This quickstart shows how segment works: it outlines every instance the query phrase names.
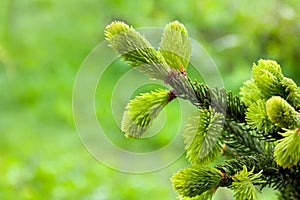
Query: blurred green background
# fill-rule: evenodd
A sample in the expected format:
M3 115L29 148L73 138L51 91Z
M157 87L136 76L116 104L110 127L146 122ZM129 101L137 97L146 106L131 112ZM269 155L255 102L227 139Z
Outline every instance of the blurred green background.
M137 175L122 173L105 166L93 158L82 145L76 131L72 113L72 90L77 71L85 58L96 45L104 40L103 30L113 20L122 20L136 27L162 27L167 23L176 19L185 24L192 37L204 46L218 66L223 78L226 88L238 93L238 89L244 81L250 77L252 64L260 58L275 59L280 63L286 76L293 78L299 86L300 66L300 5L298 0L243 1L221 0L202 0L175 1L167 0L131 1L113 0L60 1L50 0L1 0L0 5L0 88L1 92L0 141L0 199L140 199L176 199L175 195L168 177L187 164L183 156L172 165L157 172ZM107 80L128 70L128 66L120 62L113 62L111 72L107 71ZM168 137L160 137L146 146L151 149L151 145L163 146L173 130L162 129ZM217 191L217 199L232 199L232 194ZM112 134L119 135L114 138L121 146L123 139L122 134L118 129ZM101 118L102 114L110 111L97 104L97 115ZM261 199L270 199L274 193L267 191L262 193ZM111 94L108 80L106 90L101 90L102 94ZM110 120L104 120L109 128ZM176 108L171 113L177 114Z

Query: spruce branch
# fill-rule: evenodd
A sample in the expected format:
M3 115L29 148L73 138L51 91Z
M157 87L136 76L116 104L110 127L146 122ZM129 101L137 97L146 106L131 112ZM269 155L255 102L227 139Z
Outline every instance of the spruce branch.
M129 26L123 22L115 21L106 27L105 35L106 39L109 43L110 47L116 51L130 66L136 67L142 72L150 76L150 78L156 78L164 81L167 75L170 69L161 53L155 50L147 40L144 36L143 36L133 28Z
M260 99L255 102L251 104L247 110L246 117L247 124L252 128L258 130L256 131L261 131L267 133L274 130L276 128L273 123L269 120L266 109L266 103L264 100Z
M266 102L266 111L269 119L276 125L282 128L293 128L300 127L300 113L299 113L286 101L282 98L278 96L275 96L271 98Z
M258 173L253 173L254 169L254 168L250 171L248 171L247 167L244 165L242 170L236 173L232 178L233 180L231 189L236 193L234 195L237 200L256 200L258 199L257 194L258 189L254 186L256 184L260 184L265 182L261 180L262 170Z
M266 100L274 96L279 96L283 98L289 102L293 106L299 105L300 100L300 96L297 85L290 79L283 76L280 66L274 61L270 60L259 60L258 65L254 64L252 74L253 72L253 78L256 86L259 90L261 95L264 97L262 98ZM254 101L255 99L254 97L258 95L255 91L253 95L248 95L248 100L245 100L248 102L251 97ZM254 89L253 85L249 85ZM246 94L243 91L242 94Z
M177 21L175 21L166 25L163 33L162 38L160 45L159 50L163 56L170 67L179 70L184 70L187 66L189 62L190 58L191 50L191 45L187 30L186 29L182 24Z
M211 109L205 109L199 110L199 114L195 117L191 119L189 124L186 127L183 133L184 143L185 141L185 147L187 151L187 157L192 164L196 163L200 165L205 165L214 161L220 153L222 148L221 134L223 127L224 120L224 116L220 113L215 112Z
M264 72L264 71L268 72L277 79L280 80L282 80L284 77L282 73L280 65L275 61L273 60L269 60L259 59L257 66L255 63L253 66L253 76L255 77L260 72Z
M168 85L172 87L175 95L180 98L190 101L191 103L195 105L199 105L199 101L197 98L195 91L188 78L182 72L172 69L169 73L164 82Z
M217 188L222 178L222 173L218 170L214 168L204 167L189 167L180 171L173 175L171 179L173 184L173 187L181 196L186 197L194 197L203 195L207 196L211 196ZM209 191L210 194L206 193Z
M249 156L242 156L236 159L227 160L222 164L215 167L225 174L230 177L235 174L239 171L243 169L243 166L247 166L247 169L250 170L254 169L254 173L258 173L262 170L261 178L264 182L258 185L262 188L267 186L276 189L280 189L284 190L291 187L293 188L289 194L291 196L294 192L295 186L298 186L300 183L300 163L290 169L286 169L280 166L275 162L272 148L271 148L262 154L256 154ZM232 181L229 180L227 186L230 187Z
M251 156L242 156L237 159L226 160L225 163L216 167L218 169L224 174L230 177L235 174L239 171L243 169L243 166L247 166L248 170L254 169L254 173L259 173L262 169L261 179L265 182L258 184L259 188L267 187L265 186L271 187L280 191L280 199L284 200L289 199L299 199L300 197L299 188L300 190L300 165L299 163L295 166L289 169L284 169L286 168L281 167L276 163L272 154L273 151L271 149L264 154L255 154ZM226 187L230 187L232 182L232 178L227 181Z
M159 49L155 50L145 38L131 27L122 22L114 22L107 27L105 34L110 46L122 57L125 62L153 78L159 79L173 88L169 90L158 90L148 93L142 94L129 102L124 113L122 123L122 129L127 137L140 137L152 123L162 109L174 98L181 98L189 101L200 110L198 115L191 119L183 134L187 156L191 166L178 172L172 178L173 186L183 200L211 199L214 193L218 187L227 187L234 190L236 199L257 199L256 192L256 186L264 187L268 186L279 190L281 199L300 199L300 116L300 89L292 79L287 78L282 74L281 67L275 61L267 60L259 60L257 64L253 64L252 78L244 83L240 91L240 97L236 96L222 88L211 88L205 84L190 80L186 73L185 69L188 65L191 52L191 46L187 31L181 23L175 21L166 25L162 37ZM214 167L209 167L221 150L226 160L221 164Z
M258 60L258 65L254 64L253 67L253 78L257 87L260 89L261 93L264 97L266 99L267 99L275 95L284 96L286 95L285 90L282 86L281 83L283 76L281 73L281 69L279 65L274 61L268 60Z
M286 132L281 134L284 138L278 141L278 143L275 147L274 153L275 159L275 160L278 164L279 165L285 168L290 168L296 165L300 160L300 129L297 128L296 130L286 130Z
M237 123L233 121L225 121L224 132L223 130L222 136L227 148L230 148L230 151L236 156L238 156L250 153L259 153L264 152L266 147L266 142L263 140L268 140L268 138L262 135L259 136L245 124L243 123Z
M300 106L300 93L299 89L296 84L292 79L285 77L284 77L281 83L287 94L288 94L286 98L287 102L288 102L293 106Z
M258 88L255 83L254 79L250 79L250 80L244 82L244 83L240 90L240 93L242 101L244 102L247 107L249 107L254 103L259 100L263 99L263 96Z
M175 97L172 91L163 90L159 89L161 90L156 90L150 93L144 93L139 96L129 102L123 115L121 127L122 131L125 132L125 137L140 137L153 122L153 121L158 115L163 108L171 101L175 98Z
M197 102L193 104L201 108L206 108L206 109L210 107L214 108L217 112L223 113L226 118L229 119L240 122L245 122L245 115L246 109L245 105L240 99L238 96L234 96L231 92L226 92L225 88L220 89L215 87L216 88L210 88L205 84L194 81L195 82L190 82L193 87L194 91L195 91L198 102Z

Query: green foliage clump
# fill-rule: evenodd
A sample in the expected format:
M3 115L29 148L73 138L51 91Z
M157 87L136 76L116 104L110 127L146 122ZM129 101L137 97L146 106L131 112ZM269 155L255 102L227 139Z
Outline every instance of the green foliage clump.
M295 129L297 130L286 130L286 132L280 134L285 138L280 139L275 147L274 152L275 160L277 163L285 168L291 168L299 163L300 159L300 133L299 129Z
M199 110L199 115L194 118L192 118L183 133L183 136L187 153L187 157L190 163L196 163L202 165L209 163L215 160L221 151L222 147L222 142L218 136L220 135L223 124L224 117L222 113L218 113L209 109ZM194 128L197 127L197 129Z
M282 98L278 96L274 96L267 100L266 105L266 110L268 117L269 118L271 122L280 127L285 128L292 128L299 127L300 118L299 114L295 110L287 101Z
M136 67L148 75L152 78L165 79L169 71L169 67L166 62L164 58L159 51L156 51L146 39L138 32L134 30L134 29L123 22L117 22L119 21L111 23L107 28L105 33L106 39L109 43L109 44L117 53L121 55L124 60L130 65Z
M192 51L190 40L188 36L188 33L185 27L180 23L177 20L166 25L162 38L159 51L161 52L166 61L169 66L176 69L180 69L180 67L185 68L187 67L190 59L191 49Z
M253 185L256 184L260 184L265 182L260 179L262 172L261 170L260 172L255 174L253 173L254 169L254 168L250 171L248 171L247 167L244 165L242 170L236 173L236 175L232 177L233 180L232 187L231 187L234 192L235 190L235 198L237 199L244 200L253 199L257 199L257 194L256 192L257 188Z
M278 190L281 199L296 199L300 198L299 190L300 180L300 136L299 129L300 121L299 116L300 98L299 89L293 80L285 77L282 73L281 68L274 60L259 60L257 64L253 64L252 78L244 83L240 91L240 96L236 96L222 88L211 88L205 84L190 80L185 70L191 53L191 46L186 29L177 20L166 25L158 51L150 46L146 39L132 28L122 22L114 22L106 28L106 36L110 45L126 62L153 77L160 79L173 88L168 91L160 90L144 94L129 102L124 114L122 128L126 136L141 137L146 128L150 125L161 109L172 99L181 98L189 101L199 109L196 117L191 119L183 134L187 156L191 166L176 173L172 178L173 186L182 199L211 199L215 191L220 187L227 187L234 191L236 199L241 200L246 199L253 200L257 199L258 186L262 188L268 186ZM215 166L214 161L222 155L225 160L220 164Z
M202 167L196 166L198 167L189 167L178 172L172 177L173 186L176 191L181 195L187 197L196 197L200 199L200 197L203 199L209 197L211 198L214 192L217 188L222 178L222 173L218 170L214 168Z
M124 133L125 131L125 136L130 137L138 137L142 135L148 127L152 124L153 120L157 117L160 112L175 96L171 91L161 90L157 90L150 93L145 93L139 96L129 102L124 113L122 122L122 126L121 128Z

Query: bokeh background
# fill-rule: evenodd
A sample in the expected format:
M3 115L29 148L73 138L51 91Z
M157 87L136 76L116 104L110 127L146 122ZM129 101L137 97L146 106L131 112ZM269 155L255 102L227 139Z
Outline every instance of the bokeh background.
M155 173L137 174L121 173L102 164L93 158L82 145L75 128L72 112L72 90L77 71L85 58L94 47L104 40L104 29L112 20L121 20L136 27L162 27L167 23L175 19L185 24L191 36L205 47L219 68L226 88L237 94L242 83L250 77L252 64L261 58L275 59L280 63L286 76L293 78L299 86L300 80L300 5L298 0L243 1L221 0L190 0L186 1L154 0L145 1L99 0L74 1L70 0L59 1L51 0L1 0L0 5L0 89L1 93L0 104L1 111L0 120L0 199L125 199L175 199L176 195L169 180L173 173L185 166L186 162L183 156L171 165ZM101 90L101 94L110 94L112 88L109 81L129 70L127 65L117 60L106 74L107 88ZM168 137L161 137L144 146L149 149L164 145L172 132L172 127L162 130ZM106 110L98 104L97 116L109 127L112 120L105 117ZM122 145L123 137L121 132L114 128L112 132L115 143ZM219 190L215 199L232 199L232 193ZM260 199L269 199L274 197L274 192L265 189ZM171 116L176 116L176 109L170 109ZM136 149L144 147L134 142Z

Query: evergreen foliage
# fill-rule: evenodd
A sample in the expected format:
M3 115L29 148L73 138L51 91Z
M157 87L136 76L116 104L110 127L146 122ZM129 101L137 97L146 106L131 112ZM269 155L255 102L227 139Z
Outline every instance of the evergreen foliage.
M199 115L191 119L184 132L183 133L183 137L185 142L185 146L187 151L187 157L192 164L196 163L200 165L204 165L209 163L215 160L221 151L222 147L222 142L220 141L220 137L218 137L221 133L224 117L221 113L214 112L212 109L203 109L199 111ZM197 129L194 128L197 127Z
M182 199L211 199L215 191L220 187L228 187L234 191L236 199L241 200L246 199L253 200L257 199L257 191L267 186L278 190L278 198L283 199L300 199L299 187L300 183L300 115L299 111L300 105L300 90L293 80L285 77L282 73L281 68L274 60L259 60L257 64L253 64L252 78L244 83L240 91L240 96L236 96L222 88L211 88L205 84L190 80L184 69L188 66L191 50L191 46L187 31L183 25L176 21L166 25L162 37L159 49L154 49L146 39L131 27L122 22L114 22L106 27L106 38L112 48L130 65L137 68L152 78L157 78L173 88L169 91L159 90L144 94L130 101L126 108L123 119L122 128L126 136L141 137L143 133L162 109L174 98L181 98L189 101L198 108L197 116L191 119L183 134L187 156L190 166L176 173L172 178L173 186ZM215 166L214 161L219 155L225 158L222 164Z
M218 186L222 178L222 173L218 170L214 168L213 168L197 166L195 167L189 167L182 170L176 173L172 178L173 186L176 191L181 195L185 197L194 197L198 196L199 199L201 196L203 200L205 196L206 197L211 196Z
M160 89L150 93L146 93L142 94L129 102L127 106L123 116L121 129L125 134L126 137L138 137L142 135L148 127L152 124L153 120L157 117L160 112L169 102L175 98L174 94L170 91Z
M242 170L236 173L236 175L232 177L233 180L231 189L235 192L235 198L237 199L244 200L253 199L257 199L257 195L256 192L257 188L253 185L255 184L259 184L265 182L260 179L260 178L262 171L259 171L261 172L255 174L253 173L254 169L254 168L250 171L248 173L248 170L246 166L244 165Z
M275 160L277 163L285 168L290 168L298 164L300 160L300 133L299 129L295 129L297 130L286 130L286 132L281 134L284 138L280 139L277 144L274 151Z
M159 51L156 51L146 39L139 33L125 23L116 21L106 27L106 31L105 33L106 39L111 47L130 65L138 68L142 72L148 75L152 78L156 78L159 79L164 80L168 74L170 68L167 64L164 58Z
M175 21L166 25L163 34L159 49L166 61L169 66L175 69L186 68L189 62L191 51L191 46L187 31L183 25L177 21Z

